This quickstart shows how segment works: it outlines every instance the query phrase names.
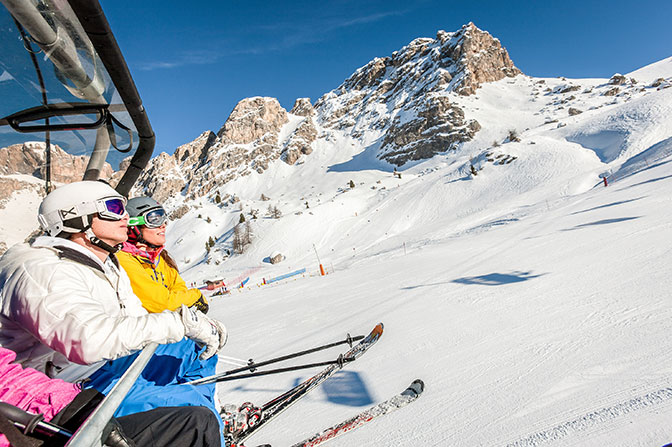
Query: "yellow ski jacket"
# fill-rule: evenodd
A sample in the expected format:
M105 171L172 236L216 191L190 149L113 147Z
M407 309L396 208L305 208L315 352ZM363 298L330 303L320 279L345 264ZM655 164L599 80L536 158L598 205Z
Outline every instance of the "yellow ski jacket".
M138 255L131 254L120 250L116 255L120 264L129 276L133 290L142 303L143 307L150 313L159 313L165 310L173 311L179 308L184 304L189 307L195 304L202 296L201 290L195 289L189 289L184 281L176 270L168 265L160 255L156 266L148 258Z

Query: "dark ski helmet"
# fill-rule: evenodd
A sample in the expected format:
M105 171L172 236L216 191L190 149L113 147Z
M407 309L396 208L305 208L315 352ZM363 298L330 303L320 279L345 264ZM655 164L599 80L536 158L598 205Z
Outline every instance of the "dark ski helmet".
M151 244L147 243L142 237L139 226L145 226L148 228L157 228L166 223L167 217L163 206L155 200L147 196L141 196L129 200L126 207L130 217L128 225L128 242L133 244L142 243L154 248L158 248Z
M144 225L150 228L155 228L161 226L167 219L165 211L160 203L148 196L143 196L131 199L130 199L126 207L130 217L129 226L133 226Z

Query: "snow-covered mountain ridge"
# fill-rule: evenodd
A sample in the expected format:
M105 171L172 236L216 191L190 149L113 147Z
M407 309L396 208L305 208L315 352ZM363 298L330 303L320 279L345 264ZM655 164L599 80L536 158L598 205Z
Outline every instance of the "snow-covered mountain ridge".
M283 161L284 152L269 150L274 155L254 172L255 163L236 165L236 176L228 166L216 163L212 157L222 157L232 145L218 144L228 125L216 134L207 132L193 142L178 149L174 157L162 155L170 170L157 163L146 178L146 192L158 194L181 219L173 224L169 236L170 247L193 280L216 277L234 277L256 266L263 266L256 280L316 263L314 245L337 269L361 260L432 241L441 241L501 219L519 219L531 204L554 201L586 191L601 183L601 176L614 180L665 155L659 150L672 135L671 65L670 58L633 73L605 79L532 78L521 74L481 84L473 95L460 94L445 86L434 94L425 92L407 103L396 98L413 96L401 88L382 104L377 89L387 84L385 76L371 76L382 59L376 59L355 73L342 86L322 97L313 107L303 98L286 116L272 98L251 98L240 105L254 103L231 115L253 117L246 126L260 132L247 136L250 153L261 153L269 138L284 148L297 130L308 123L317 136L292 164ZM416 117L413 107L423 98L451 105L462 120L480 124L471 137L423 160L410 160L398 167L383 160L381 147L394 126L379 125L382 115L371 111L386 109L413 123ZM241 215L252 221L253 241L244 254L232 256L232 235ZM390 58L417 62L433 53L425 48L442 39L419 39ZM259 118L270 107L282 118L269 125L259 125ZM273 267L262 261L278 250L286 256L285 262ZM277 220L268 217L268 206L277 206L285 216ZM439 123L437 133L428 132L426 142L444 133ZM159 186L167 181L176 183L170 193ZM408 235L422 228L423 237L416 240ZM211 238L217 243L208 253L204 244ZM350 104L349 113L333 113ZM362 80L371 91L361 91ZM190 176L195 180L184 182L183 177ZM345 86L361 86L350 91ZM439 112L431 118L441 120ZM172 160L185 160L182 165Z
M288 114L274 98L246 98L237 105L217 134L206 132L194 141L180 147L172 158L163 157L154 164L156 172L181 171L183 183L157 184L152 167L143 178L142 184L151 193L165 198L179 191L190 197L207 195L212 198L220 187L238 177L266 171L273 161L280 159L291 165L311 155L315 140L330 141L336 134L352 138L358 146L375 153L376 158L400 166L411 160L427 159L438 153L457 148L461 142L469 141L480 128L478 121L465 119L463 111L452 101L451 95L472 95L479 85L519 74L499 41L470 23L455 33L438 32L436 39L417 39L388 57L375 59L358 70L339 87L320 98L313 107L307 98L299 98Z

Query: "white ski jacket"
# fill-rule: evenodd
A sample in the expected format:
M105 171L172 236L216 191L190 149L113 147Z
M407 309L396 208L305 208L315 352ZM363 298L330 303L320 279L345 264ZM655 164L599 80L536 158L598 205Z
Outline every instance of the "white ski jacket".
M142 306L140 301L133 293L128 276L118 265L112 255L104 264L89 250L66 239L53 237L40 237L31 246L20 244L9 249L0 260L0 345L17 353L17 361L25 367L32 367L50 376L72 381L89 376L106 360L126 356L152 342L169 343L180 341L185 335L185 329L179 313L168 312L149 314Z

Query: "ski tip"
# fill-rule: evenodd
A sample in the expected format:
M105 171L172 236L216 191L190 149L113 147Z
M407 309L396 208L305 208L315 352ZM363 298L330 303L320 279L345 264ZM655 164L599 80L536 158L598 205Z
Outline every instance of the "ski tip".
M423 381L420 379L415 379L411 384L406 390L404 393L408 394L412 394L416 396L421 394L424 390L425 386Z
M377 324L372 331L372 335L378 336L379 337L382 335L384 327L383 323L382 322L378 324Z

